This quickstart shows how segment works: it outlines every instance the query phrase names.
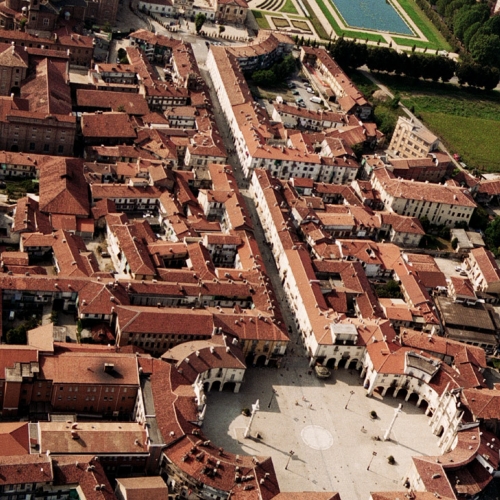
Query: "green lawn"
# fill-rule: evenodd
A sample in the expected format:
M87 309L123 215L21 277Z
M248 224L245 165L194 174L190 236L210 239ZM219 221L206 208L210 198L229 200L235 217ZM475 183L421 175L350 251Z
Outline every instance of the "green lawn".
M448 147L450 151L459 153L462 157L464 162L470 167L485 171L494 172L500 172L500 122L485 119L465 117L448 114L423 112L422 117L431 130L442 139L443 143Z
M425 123L442 141L451 153L459 153L468 167L493 172L500 172L500 93L494 91L488 92L459 87L451 84L442 84L395 77L383 74L378 74L377 78L394 92L399 92L402 102L408 107L414 109L416 115L422 118Z
M310 6L308 0L302 0L303 3L310 16L309 18L319 38L325 40L329 40L330 36L325 30L325 29Z
M392 38L396 44L410 49L415 45L415 47L425 49L426 47L429 51L429 53L433 53L437 50L443 49L443 47L428 43L423 41L412 39L402 38L394 36Z
M252 12L256 21L260 28L265 29L271 29L271 28L266 18L261 11L256 10L252 10Z
M418 6L414 0L396 0L401 6L420 30L429 41L428 48L441 49L452 51L451 47L445 39L422 10Z
M279 10L282 12L292 14L298 14L297 9L296 9L294 4L293 4L292 0L286 0L285 5Z

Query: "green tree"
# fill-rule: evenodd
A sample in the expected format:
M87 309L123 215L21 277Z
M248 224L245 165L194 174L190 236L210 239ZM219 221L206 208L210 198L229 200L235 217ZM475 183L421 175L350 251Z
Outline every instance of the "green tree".
M484 230L486 229L490 221L489 215L485 209L481 206L477 206L472 215L470 222L470 226L477 229Z
M453 29L455 36L463 41L465 33L469 27L478 22L482 24L489 18L489 10L485 3L472 6L465 6L454 13L453 20Z
M126 51L124 48L120 48L117 53L117 57L122 64L128 64L127 52Z
M383 285L377 285L375 288L376 293L379 298L403 298L399 284L394 280L390 280Z
M201 13L197 13L195 17L195 21L194 19L196 33L199 34L206 20L206 18L205 14Z
M485 241L489 249L497 256L500 254L500 217L496 217L493 221L489 223L484 232L485 234Z
M355 155L358 160L361 160L362 154L363 156L364 148L363 143L358 143L351 146L351 147Z
M493 34L483 34L479 31L470 41L469 49L474 61L483 66L491 66L500 67L500 36Z
M252 75L252 79L256 86L265 86L274 85L276 82L276 78L275 73L271 70L257 70Z
M18 344L22 345L26 344L27 340L27 331L25 325L21 325L16 328L11 329L7 331L6 336L6 342L9 344Z

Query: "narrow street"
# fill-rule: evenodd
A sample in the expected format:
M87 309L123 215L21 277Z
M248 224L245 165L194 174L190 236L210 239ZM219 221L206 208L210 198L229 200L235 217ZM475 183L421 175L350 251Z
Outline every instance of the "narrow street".
M296 329L293 315L287 303L278 270L270 248L267 244L263 229L258 216L254 201L248 186L248 181L244 178L237 154L234 153L229 156L228 162L233 168L238 185L244 199L252 220L255 238L259 247L259 250L264 258L266 273L269 277L274 290L287 328L292 341L300 344L300 337ZM207 83L213 104L215 120L223 138L224 144L227 150L234 149L234 145L228 125L214 89L208 71L200 66L201 74Z

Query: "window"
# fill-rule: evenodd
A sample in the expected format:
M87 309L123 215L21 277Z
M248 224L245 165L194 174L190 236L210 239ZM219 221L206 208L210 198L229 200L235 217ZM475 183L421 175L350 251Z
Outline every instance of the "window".
M32 141L29 145L29 149L32 151L35 150L35 143L33 142Z
M44 144L44 146L43 151L45 152L49 152L50 148L50 145L48 144Z
M44 18L43 21L43 26L49 26L49 18Z
M59 145L58 148L58 153L63 153L64 151L64 147L63 145Z

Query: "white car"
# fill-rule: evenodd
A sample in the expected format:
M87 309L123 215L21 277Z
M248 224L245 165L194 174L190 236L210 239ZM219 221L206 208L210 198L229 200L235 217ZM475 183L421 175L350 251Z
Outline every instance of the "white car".
M316 92L310 87L306 87L306 91L309 93L313 94Z

